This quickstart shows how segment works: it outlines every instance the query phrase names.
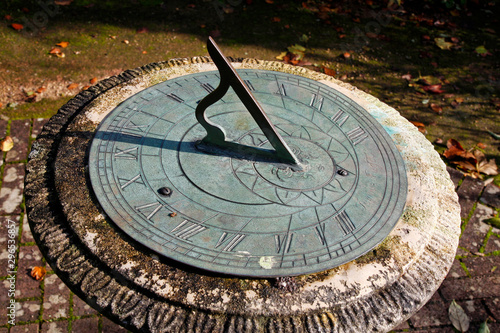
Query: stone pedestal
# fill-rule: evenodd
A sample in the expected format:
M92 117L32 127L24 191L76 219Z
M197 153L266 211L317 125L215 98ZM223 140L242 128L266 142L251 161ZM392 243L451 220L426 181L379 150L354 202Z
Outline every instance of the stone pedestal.
M184 74L217 69L207 58L191 58L151 64L103 81L78 95L61 108L45 127L34 143L27 168L25 191L29 222L35 238L50 265L75 293L105 315L134 331L153 332L355 332L388 331L409 317L428 301L444 279L453 261L460 231L460 209L453 185L442 161L426 138L396 111L373 97L326 75L279 63L247 59L233 62L236 68L255 68L287 72L319 80L340 90L361 105L378 120L392 137L406 164L409 187L406 208L396 227L380 245L365 255L347 264L323 272L295 277L290 285L281 285L267 279L249 279L216 275L180 265L145 249L114 226L99 208L88 179L86 153L96 128L105 115L132 94L162 81Z

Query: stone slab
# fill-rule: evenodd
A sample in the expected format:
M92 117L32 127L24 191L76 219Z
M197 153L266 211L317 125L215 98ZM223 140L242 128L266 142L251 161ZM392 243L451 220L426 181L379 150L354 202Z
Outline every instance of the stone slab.
M493 183L489 183L485 188L482 195L481 196L480 201L485 204L493 207L500 208L500 187Z
M49 320L67 317L69 316L70 296L70 291L57 275L51 274L46 276L45 281L44 295L43 302L43 310L44 308L43 317L44 320Z
M485 251L484 252L489 254L497 251L500 251L500 233L493 233L489 238L485 247Z
M95 332L99 332L99 318L97 317L89 317L91 318L87 318L77 319L73 321L72 322L72 332L88 332L90 333ZM102 332L107 332L103 330Z
M41 309L39 301L24 301L22 302L17 302L16 305L16 321L24 322L35 321L37 320L40 313L40 309Z
M19 214L21 213L20 205L22 202L22 197L24 185L25 168L25 164L7 164L4 169L2 187L0 190L0 214L4 215Z
M500 256L491 255L493 256L480 257L482 256L476 257L469 257L462 260L471 276L472 277L488 276L492 276L500 274L500 271L498 271L500 268Z
M460 210L453 184L440 157L421 133L394 110L374 98L328 76L280 63L250 60L234 64L238 67L284 71L319 80L337 88L368 110L391 134L407 165L409 191L406 209L397 226L378 248L353 262L319 273L296 277L297 290L293 291L280 290L273 281L222 276L197 272L164 259L132 243L112 226L94 205L85 174L85 153L100 118L133 93L173 76L216 69L206 58L194 58L149 65L107 80L81 93L60 110L44 128L43 136L33 144L26 180L26 200L30 225L50 264L67 283L87 297L85 301L98 304L106 315L133 329L153 332L186 330L241 331L244 327L248 332L299 331L306 327L313 331L361 332L388 330L402 323L431 298L452 265L460 232ZM54 142L61 143L57 152L51 151ZM47 181L55 178L55 187ZM81 246L74 246L76 238ZM75 186L82 190L74 191Z
M103 317L102 320L102 332L111 333L126 333L129 331L128 330L120 326L107 318Z
M496 321L500 323L500 297L496 297L498 298L494 298L485 300L485 304L493 316Z
M6 162L21 161L27 159L28 149L30 128L31 124L29 119L23 119L21 120L12 120L10 127L10 135L13 140L15 149L12 149L6 153Z
M17 278L16 299L21 299L41 296L40 281L35 280L31 275L31 270L37 266L43 266L42 255L37 246L34 245L30 246L21 246L19 253L19 260Z
M464 174L460 171L454 168L447 166L447 170L453 183L454 183L455 187L459 187L458 186L460 182L464 177Z
M453 300L466 300L488 298L496 298L500 297L500 275L496 274L496 275L480 278L473 278L457 279L445 280L442 284L440 290L441 293L446 300L450 302Z
M478 203L474 212L467 224L464 232L460 240L460 246L464 248L473 253L478 252L483 245L486 237L490 229L490 225L489 225L481 221L493 217L495 213L493 209L487 206Z
M68 332L68 321L65 320L63 321L43 322L41 328L40 332L43 333L64 333Z
M17 325L13 327L10 328L10 333L35 333L39 332L39 324L35 323L31 324L23 325ZM51 333L62 332L60 333L64 333L67 331L53 331L55 332L51 332Z
M18 236L19 228L19 216L13 216L9 215L0 217L0 276L6 276L9 274L8 271L13 271L15 268L16 262L14 261L17 257L17 251L19 248ZM9 236L8 229L12 230L14 227L14 232L15 238L11 239ZM10 242L8 240L14 240L14 243ZM9 247L10 246L15 246L15 248ZM14 258L11 257L14 255Z
M466 219L469 215L469 214L478 198L484 187L484 183L481 180L470 177L465 177L462 183L457 192L459 197L459 201L461 208L461 218Z
M76 316L82 316L95 315L99 313L96 310L91 307L77 296L73 294L73 315Z

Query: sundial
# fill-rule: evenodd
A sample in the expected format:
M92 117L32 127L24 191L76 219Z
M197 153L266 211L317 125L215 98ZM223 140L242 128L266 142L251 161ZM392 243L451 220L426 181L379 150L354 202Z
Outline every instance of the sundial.
M35 239L52 270L82 299L108 317L134 332L378 332L391 330L412 315L434 294L453 262L460 233L460 205L445 166L426 138L395 110L374 97L322 73L277 62L226 58L212 40L207 47L211 57L193 57L148 64L102 81L74 97L53 116L33 143L26 170L25 191L27 215Z
M322 83L292 74L252 69L235 71L211 38L207 48L219 70L180 76L155 85L130 97L113 110L101 123L92 142L89 158L90 177L93 189L106 214L129 236L162 255L199 268L226 274L263 277L274 277L312 273L335 267L350 261L369 251L387 236L401 216L406 199L407 184L404 163L391 138L377 121L355 102L336 90Z

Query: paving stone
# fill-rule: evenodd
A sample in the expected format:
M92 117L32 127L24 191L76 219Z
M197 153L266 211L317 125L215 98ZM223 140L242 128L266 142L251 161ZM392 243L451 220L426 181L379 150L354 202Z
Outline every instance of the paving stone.
M450 177L455 186L456 187L457 187L459 182L461 181L464 176L464 174L460 171L451 167L450 168L448 165L447 170L450 175Z
M116 324L112 321L107 318L103 317L102 320L102 332L105 333L127 333L128 331L124 328Z
M9 255L16 254L14 253L9 253L9 250L12 252L12 248L9 249L9 246L16 245L16 251L19 246L17 239L18 232L19 228L19 216L6 216L4 217L0 217L0 276L6 276L10 273L7 272L16 268L11 266L14 264L11 259L9 259ZM15 237L15 243L9 242L10 239L8 231L13 229Z
M8 328L4 327L0 327L0 333L8 333Z
M444 298L448 301L454 300L467 300L479 298L496 298L500 297L500 274L496 274L497 275L476 278L452 279L444 281L439 289Z
M27 215L28 214L24 214L23 219L22 230L21 241L22 243L35 242L28 222Z
M22 196L24 187L25 165L23 164L13 164L11 165L6 165L4 171L2 186L0 190L0 215L18 214L22 213L21 212L20 205L22 201Z
M6 133L8 122L6 120L0 119L0 139L4 138Z
M500 208L500 187L494 184L495 183L491 183L486 186L482 195L480 199L481 202L487 205L494 206L492 207Z
M467 275L465 271L460 264L460 262L456 259L455 259L446 278L457 278L466 277Z
M45 279L45 284L43 306L44 309L43 314L43 319L46 320L55 319L64 317L68 317L69 313L69 307L70 291L62 281L54 274L49 274Z
M64 333L68 332L68 321L63 320L65 321L46 322L42 323L41 331L39 332L44 333ZM91 333L93 332L89 332L87 333ZM76 330L75 333L77 333Z
M496 297L498 298L494 298L485 300L485 304L497 322L500 322L500 297Z
M448 316L448 305L443 301L439 299L433 297L434 300L431 300L425 305L415 314L410 318L410 321L413 326L417 328L428 327L432 327L452 324Z
M50 119L38 118L36 119L34 119L31 137L33 139L35 139L41 131L43 127L48 121Z
M459 201L461 208L461 217L466 218L471 210L474 204L477 200L484 186L484 182L480 180L470 177L465 177L462 183L457 191L459 197Z
M31 246L21 246L19 252L19 260L17 278L16 299L36 297L41 297L40 284L41 282L34 279L31 275L31 271L34 266L43 266L42 255L37 246L33 245Z
M40 301L25 301L23 302L17 302L16 305L16 321L21 322L36 321L38 318L40 310Z
M485 307L480 300L475 299L477 300L458 301L457 304L459 304L464 310L471 321L472 322L481 322L485 321L488 317L488 315L487 311Z
M10 333L26 333L24 332L31 333L35 333L39 332L39 324L35 323L31 323L33 324L21 325L17 325L13 327L10 328Z
M482 245L487 234L491 226L481 221L490 218L494 216L495 212L492 208L486 206L478 203L475 211L468 223L463 234L460 239L459 245L465 248L473 253L478 252Z
M497 271L497 269L500 269L500 256L488 256L484 257L469 257L462 260L466 266L471 276L473 277L498 275L500 271Z
M485 253L491 253L495 251L500 251L500 235L496 234L494 234L490 236L485 247Z
M73 295L73 315L78 316L82 316L98 314L98 312L91 307L77 296L78 295Z
M89 317L91 318L86 318L74 320L72 323L72 332L76 333L83 332L93 333L97 333L98 331L99 318L97 317ZM108 332L106 331L102 330L104 331L102 332Z
M6 162L18 161L25 160L27 157L29 138L30 127L31 125L29 119L25 119L21 120L12 120L10 127L10 135L14 142L14 148L7 152L6 157Z
M0 325L6 325L8 320L7 313L8 310L7 307L8 305L9 307L10 299L8 296L9 285L8 281L4 280L5 281L1 281L0 286L2 292L0 292Z

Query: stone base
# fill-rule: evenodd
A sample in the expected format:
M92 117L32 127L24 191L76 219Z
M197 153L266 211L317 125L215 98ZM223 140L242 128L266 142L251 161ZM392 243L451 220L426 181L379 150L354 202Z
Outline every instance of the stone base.
M157 255L130 239L105 218L93 195L87 175L86 154L95 129L104 116L125 99L141 90L170 78L190 73L217 69L207 58L191 58L151 64L103 81L74 97L47 124L33 145L27 168L25 191L29 222L35 238L50 265L72 290L96 309L131 330L145 332L279 332L355 332L388 331L407 319L429 300L445 277L453 261L460 231L460 209L454 187L439 156L422 134L396 111L373 97L328 76L301 68L278 63L246 59L234 63L235 68L254 68L286 72L318 80L339 90L361 105L378 120L392 137L406 164L409 188L405 211L397 225L384 242L367 254L345 265L319 273L295 277L292 286L279 287L272 279L245 279L196 271Z

